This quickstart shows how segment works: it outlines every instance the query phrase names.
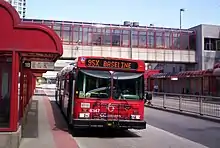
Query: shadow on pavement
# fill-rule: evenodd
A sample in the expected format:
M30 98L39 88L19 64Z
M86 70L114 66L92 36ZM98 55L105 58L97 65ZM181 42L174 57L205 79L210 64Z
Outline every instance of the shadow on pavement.
M218 131L220 134L220 127L208 127L206 128L189 128L186 130L193 131L204 131L204 132L209 130L212 131Z
M52 109L54 117L56 129L52 129L55 130L61 130L67 132L69 131L67 123L58 106L55 101L50 101L50 102Z
M22 130L23 134L22 137L25 138L37 138L38 136L38 100L32 100L32 102L30 106L29 110L27 114L27 115L26 119L27 117L26 124L24 125L23 132Z
M130 137L136 138L140 137L140 136L128 130L127 130L105 129L92 128L90 129L75 129L72 133L73 137L89 137L106 138L132 138Z

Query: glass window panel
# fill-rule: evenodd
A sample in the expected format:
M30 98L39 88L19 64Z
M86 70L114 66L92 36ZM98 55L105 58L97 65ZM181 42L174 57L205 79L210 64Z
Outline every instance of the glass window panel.
M154 46L154 41L155 43L154 38L154 32L150 30L148 30L147 33L148 37L147 35L147 44L149 48L153 48Z
M90 26L88 29L89 32L92 32L93 30L92 26L91 28Z
M73 42L78 42L79 38L79 32L73 32Z
M138 35L138 31L134 31L133 29L132 34L134 35Z
M147 32L145 31L139 31L139 35L147 35Z
M73 27L73 31L79 31L80 30L80 26L78 25L74 25Z
M97 30L95 30L99 33L103 32L102 31L102 29L101 28L97 28Z
M165 48L169 48L173 45L169 43L172 43L172 39L171 36L172 38L172 34L169 32L165 32L164 37L165 35L164 40L164 42ZM171 39L171 42L170 40Z
M122 45L124 46L128 46L129 44L129 35L125 35L124 33L123 38Z
M120 34L121 32L122 31L118 29L114 29L111 31L115 34Z
M175 49L179 49L180 47L180 34L178 33L173 32L173 48Z
M185 32L181 33L180 40L180 48L185 50L188 49L189 49L189 33L183 33Z
M70 31L72 26L71 24L63 24L62 29L64 31Z
M115 88L113 92L113 98L116 99L121 99L122 96L124 101L125 100L137 100L143 97L143 84L142 82L144 78L143 75L132 73L117 72L115 72L114 75L113 85ZM126 79L120 79L120 76L123 77L130 76L130 78ZM130 95L132 95L132 97L129 97L127 98L125 97ZM123 95L124 95L125 95L124 98ZM118 78L119 76L119 79L116 78Z
M88 45L91 45L92 43L92 33L89 32L88 35Z
M131 33L130 32L129 30L123 30L123 34L127 35Z
M107 45L110 46L111 44L111 33L110 35L111 30L108 28L102 28L102 43L103 45Z
M92 70L87 70L85 71L79 71L78 76L78 80L76 86L77 84L76 90L80 92L78 97L83 99L86 95L86 98L90 98L90 97L94 99L94 98L103 99L108 99L110 95L110 91L109 89L105 89L108 88L105 86L109 86L111 82L109 78L110 78L110 73L108 72L95 70L91 71Z
M52 23L44 23L45 25L51 28L52 28Z
M189 42L190 50L196 50L196 35L195 34L191 34L189 38Z
M173 47L173 39L172 35L173 35L171 31L170 34L170 40L169 38L170 44L170 49L174 48Z
M82 26L80 26L79 29L80 32L84 31L83 30Z
M93 29L94 34L95 33L97 32L97 28L95 26Z
M69 42L71 38L71 32L69 31L63 31L63 41L65 42Z
M12 66L11 60L8 60L9 58L11 59L11 57L6 57L8 58L2 58L0 64L0 84L1 82L0 88L1 86L0 93L0 126L1 128L5 127L9 127L10 123L10 108L11 90L10 92L11 88Z
M121 30L119 29L112 29L112 46L120 46L121 36Z
M107 34L103 35L103 45L109 45L110 47L111 43L111 35L110 34Z
M72 26L73 25L67 24L63 24L62 27L62 32L63 30L62 34L63 36L62 37L64 42L69 42L71 38L72 34L71 30Z
M82 43L82 32L73 32L73 39L74 43L78 43L80 40Z
M55 32L56 32L59 37L61 37L61 24L54 24L53 28Z
M163 33L161 32L156 32L156 48L163 48Z
M139 34L139 46L144 47L146 47L147 37L147 32L145 31L140 31Z
M55 30L55 31L60 38L61 36L61 31L59 30Z
M109 34L111 33L111 29L106 29L105 32Z
M132 45L133 47L137 47L138 45L138 35L133 34L132 37Z
M101 39L102 41L101 34L95 33L93 33L92 42L93 45L99 45L100 47L101 43Z
M89 28L85 27L83 29L83 44L86 44L84 45L88 44L88 29Z
M87 27L83 27L83 32L88 32L89 30L89 28Z
M113 34L112 37L112 46L120 46L120 35L118 34Z
M56 22L53 26L54 31L55 30L59 30L60 32L61 28L61 24L56 24Z

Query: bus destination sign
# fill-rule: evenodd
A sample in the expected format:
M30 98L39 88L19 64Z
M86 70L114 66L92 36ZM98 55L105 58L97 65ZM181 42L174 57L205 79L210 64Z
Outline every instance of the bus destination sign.
M127 61L119 60L102 59L101 59L86 59L85 64L87 65L85 66L92 67L106 68L121 69L136 69L134 70L138 69L138 63L136 62Z

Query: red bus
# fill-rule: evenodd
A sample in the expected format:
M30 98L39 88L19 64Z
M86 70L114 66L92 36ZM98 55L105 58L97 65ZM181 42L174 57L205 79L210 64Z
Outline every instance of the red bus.
M56 83L56 101L66 118L69 124L74 128L83 128L96 127L107 128L130 129L146 129L146 123L144 120L144 81L145 65L144 61L118 58L110 58L86 56L80 56L73 63L64 68L58 73Z

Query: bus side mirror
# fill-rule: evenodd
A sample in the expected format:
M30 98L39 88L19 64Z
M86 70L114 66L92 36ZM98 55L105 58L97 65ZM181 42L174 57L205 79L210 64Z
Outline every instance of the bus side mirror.
M76 72L73 72L73 80L76 80Z

